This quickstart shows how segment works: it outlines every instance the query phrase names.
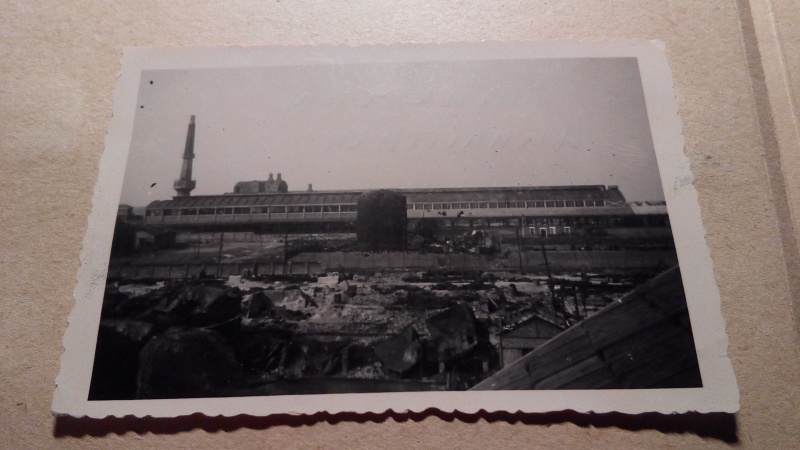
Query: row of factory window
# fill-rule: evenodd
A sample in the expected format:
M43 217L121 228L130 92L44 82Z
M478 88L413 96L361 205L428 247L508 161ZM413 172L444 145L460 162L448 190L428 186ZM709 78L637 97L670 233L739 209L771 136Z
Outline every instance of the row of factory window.
M228 215L232 214L237 215L243 214L247 215L254 214L313 213L324 213L357 212L357 204L345 204L337 205L298 205L276 206L243 207L189 208L157 209L150 209L146 210L146 216L171 216L184 215L188 216L203 215Z
M630 217L623 218L622 216L578 216L574 217L540 217L480 218L464 217L441 222L443 227L469 227L473 228L494 227L506 227L510 226L515 227L521 225L536 227L549 227L553 226L562 227L584 227L588 226L611 227L620 227L624 225L626 219L630 221Z
M600 200L554 201L519 201L497 202L472 202L450 203L407 203L407 210L425 210L476 209L487 208L491 209L500 208L552 208L575 207L601 207L606 206L605 201Z
M206 215L247 214L320 213L357 212L357 204L333 204L331 205L291 205L242 207L178 208L166 209L149 209L145 212L147 216ZM602 200L579 200L577 201L519 201L497 202L471 202L449 203L407 203L407 210L447 210L517 208L552 208L575 207L602 207L608 205Z

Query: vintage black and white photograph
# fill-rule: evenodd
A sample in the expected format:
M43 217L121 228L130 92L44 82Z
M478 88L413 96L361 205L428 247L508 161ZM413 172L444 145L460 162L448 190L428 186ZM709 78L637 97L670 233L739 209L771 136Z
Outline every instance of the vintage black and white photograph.
M93 320L84 328L89 377L81 384L87 405L111 401L259 397L262 402L295 396L392 393L393 397L460 393L475 401L503 391L592 393L677 392L680 399L718 384L713 365L703 368L699 354L717 351L698 335L698 324L722 322L694 316L719 307L708 260L682 253L703 242L696 203L686 208L678 191L693 188L683 173L664 179L683 155L657 155L659 143L662 88L647 88L645 59L617 50L593 55L584 44L576 54L479 51L433 46L405 49L317 49L292 60L284 51L264 62L147 66L129 75L132 102L114 106L126 109L128 126L101 213L110 240L96 256L105 278L94 283ZM694 274L712 285L690 290L686 279ZM657 78L671 96L668 72Z

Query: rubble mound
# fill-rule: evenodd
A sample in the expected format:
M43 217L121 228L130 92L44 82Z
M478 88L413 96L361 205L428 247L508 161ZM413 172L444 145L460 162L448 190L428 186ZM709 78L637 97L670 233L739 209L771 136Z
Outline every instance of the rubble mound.
M222 334L209 330L195 328L189 329L171 328L164 333L151 339L141 351L137 398L144 399L206 397L223 396L225 391L237 385L241 376L241 367L232 349Z

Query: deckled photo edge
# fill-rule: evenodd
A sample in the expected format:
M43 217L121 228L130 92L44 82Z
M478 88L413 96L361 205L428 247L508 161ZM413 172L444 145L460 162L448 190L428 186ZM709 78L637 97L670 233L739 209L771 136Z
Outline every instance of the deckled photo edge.
M683 138L669 70L662 50L650 43L560 43L543 44L523 43L487 43L506 50L508 57L526 58L539 53L542 46L545 54L562 57L584 57L595 52L602 56L633 56L638 58L650 124L669 212L673 221L686 219L686 224L673 228L703 380L703 387L694 389L539 391L448 392L438 393L405 392L401 394L384 393L156 400L86 401L87 396L113 226L113 211L118 201L131 136L140 72L152 69L150 59L159 60L159 51L136 49L126 54L114 98L114 112L101 162L75 291L76 305L69 318L53 407L56 414L97 417L129 415L163 417L196 413L215 415L334 412L419 411L432 407L445 411L475 412L479 410L538 412L563 410L634 413L652 411L662 412L713 411L735 412L738 408L738 393L730 362L725 356L727 344L717 291L694 186L682 181L692 176L683 150ZM480 48L482 44L455 44L447 55L454 60L490 58L489 53ZM334 49L343 63L353 63L346 58L358 59L359 47ZM203 65L181 57L181 50L169 50L178 62L171 67ZM439 47L439 56L449 44L409 46L410 54L431 47ZM236 60L241 65L259 48L243 48ZM224 55L224 49L192 49L195 58L206 52ZM404 46L388 46L398 54L406 53ZM354 394L359 399L357 408L351 400ZM283 56L290 61L292 52L288 51ZM221 67L228 67L225 62L215 62ZM655 105L650 98L659 97ZM687 265L698 270L686 270Z

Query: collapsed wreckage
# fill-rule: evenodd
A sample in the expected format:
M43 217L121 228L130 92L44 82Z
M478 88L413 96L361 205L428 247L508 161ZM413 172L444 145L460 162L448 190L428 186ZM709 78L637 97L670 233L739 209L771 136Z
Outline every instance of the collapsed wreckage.
M332 274L318 277L284 275L158 282L151 284L111 284L107 288L102 312L89 400L172 398L362 392L465 390L473 388L530 352L623 296L618 285L563 279L554 291L552 281L530 276L462 272L422 273L399 275L377 273L373 275Z

